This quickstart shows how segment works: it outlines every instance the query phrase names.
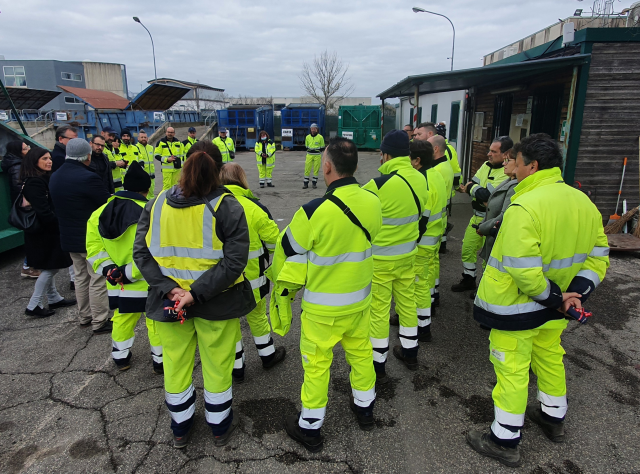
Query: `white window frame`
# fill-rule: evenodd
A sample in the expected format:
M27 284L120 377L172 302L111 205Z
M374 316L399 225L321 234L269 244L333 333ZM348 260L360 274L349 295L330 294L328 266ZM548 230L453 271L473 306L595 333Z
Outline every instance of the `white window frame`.
M3 66L3 72L5 84L10 87L16 87L27 88L26 73L24 66ZM24 78L24 85L16 85L16 77L20 77ZM13 77L13 85L7 85L7 77ZM15 74L15 68L21 68L23 73L21 74ZM13 74L7 74L7 69L11 68Z
M81 74L66 72L61 72L61 77L64 81L65 80L80 82L82 81L82 76ZM65 77L65 75L67 75L70 77Z
M75 97L69 96L65 96L64 99L65 104L72 105L78 105L83 103L81 100ZM71 99L72 101L73 102L69 102L68 99Z

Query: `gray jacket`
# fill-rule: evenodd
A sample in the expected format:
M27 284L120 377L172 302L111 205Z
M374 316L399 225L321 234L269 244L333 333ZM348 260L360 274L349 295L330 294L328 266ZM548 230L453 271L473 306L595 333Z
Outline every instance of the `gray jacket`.
M219 262L204 273L191 285L191 292L196 303L186 309L188 319L195 317L210 320L227 320L244 316L256 307L254 295L248 279L229 288L242 274L247 264L249 249L249 232L243 207L233 196L225 196L216 212L216 235L223 241L224 256ZM155 201L150 201L145 207L139 219L133 251L133 259L149 286L146 308L146 316L154 321L173 322L176 320L164 317L164 303L165 295L178 286L174 280L163 275L158 264L147 247L146 238L150 223L150 213ZM167 191L167 205L176 208L185 208L203 204L202 200L195 197L185 198L177 185ZM219 187L205 198L211 201L227 190Z
M514 187L519 183L516 179L511 179L503 182L496 188L486 204L487 210L484 219L481 223L478 228L479 233L486 236L485 242L480 254L482 259L487 262L491 253L496 238L497 232L491 232L495 225L503 220L504 213L511 203L511 198L515 193Z

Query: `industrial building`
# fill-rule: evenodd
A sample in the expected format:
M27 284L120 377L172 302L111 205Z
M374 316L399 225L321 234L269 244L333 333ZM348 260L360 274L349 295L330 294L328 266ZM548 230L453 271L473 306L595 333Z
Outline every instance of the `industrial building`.
M128 100L128 91L126 75L126 68L124 64L46 60L14 60L0 59L3 75L3 82L5 86L12 87L61 92L58 86L97 90L111 92ZM64 92L42 106L38 110L82 110L84 104L72 94Z
M465 98L458 144L459 158L465 180L470 178L486 159L488 148L494 137L508 135L516 142L529 134L544 132L558 140L565 157L563 173L566 183L579 187L588 194L604 216L614 214L624 159L628 156L627 177L622 192L622 198L637 205L638 195L640 104L635 99L640 81L636 65L640 57L640 36L635 28L584 28L574 32L570 26L565 26L565 34L535 46L499 59L492 52L490 64L483 67L407 77L378 95L382 99L399 98L406 104L411 96L413 103L425 104L428 97L463 90ZM512 44L520 48L532 44L523 40ZM543 31L545 39L549 37L555 25ZM527 37L542 38L541 33Z

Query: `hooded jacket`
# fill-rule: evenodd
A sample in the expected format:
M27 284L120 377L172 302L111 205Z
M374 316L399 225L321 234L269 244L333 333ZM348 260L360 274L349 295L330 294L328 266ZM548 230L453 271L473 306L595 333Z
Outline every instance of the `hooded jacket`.
M248 226L243 208L225 188L217 188L204 198L210 201L226 193L216 212L216 221L215 234L223 243L224 257L195 280L189 287L196 303L187 309L187 318L197 317L208 320L225 320L242 317L255 308L256 305L250 282L246 278L238 284L232 285L242 274L247 265L250 242ZM149 286L146 310L148 318L163 322L172 322L176 320L164 317L164 296L179 285L174 280L163 274L147 245L146 238L150 231L151 213L155 201L151 201L145 207L140 217L133 249L133 258L135 263ZM185 198L179 186L175 186L158 196L157 201L166 193L166 205L178 209L184 209L195 206L204 206L203 200L196 197Z

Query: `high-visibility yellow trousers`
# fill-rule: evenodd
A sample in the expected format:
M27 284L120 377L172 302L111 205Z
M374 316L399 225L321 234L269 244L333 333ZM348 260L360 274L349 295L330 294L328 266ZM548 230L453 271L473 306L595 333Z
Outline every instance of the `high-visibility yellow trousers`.
M301 391L302 410L299 419L299 425L303 432L311 435L321 428L324 420L328 398L328 389L334 346L341 342L348 363L351 367L350 380L355 404L358 409L367 412L372 411L376 396L375 387L376 378L372 362L373 358L372 346L369 339L370 319L369 310L340 316L317 315L303 311L301 318L301 329L300 348L304 373L304 380Z
M260 184L264 184L266 179L267 184L272 182L272 176L273 170L275 165L273 165L258 163L259 179Z
M135 338L135 328L142 313L122 313L115 308L112 320L113 325L112 332L112 357L117 366L121 366L128 365L131 355L131 351ZM152 320L145 318L151 350L152 357L154 368L161 368L163 364L163 355L162 346L158 335L154 328Z
M507 331L492 329L489 337L490 343L490 359L494 366L497 378L497 383L492 394L494 406L495 419L491 427L492 439L498 444L509 447L515 447L521 439L520 429L523 425L528 396L529 366L537 376L538 392L537 396L544 414L549 420L559 422L564 419L567 409L565 370L563 363L564 350L561 345L561 335L569 321L565 319L550 321L535 329L516 331Z
M308 183L310 178L312 169L315 176L313 176L313 182L317 182L319 173L321 159L321 155L315 155L307 154L305 160L304 181Z
M149 191L147 195L147 200L150 201L154 199L155 197L155 178L151 178L151 185Z
M483 221L483 217L474 215L470 220L464 235L462 247L462 262L464 270L463 273L476 278L476 264L478 257L478 253L482 248L484 244L484 236L478 235L475 228L471 225L478 225Z
M247 320L259 355L263 362L268 362L272 359L275 349L273 339L271 336L271 327L266 312L266 300L263 298L257 303L256 308L246 315ZM244 376L245 360L242 338L240 334L240 338L236 343L236 360L233 373L234 377L240 377Z
M373 348L373 360L376 373L384 374L389 347L389 313L392 296L395 302L395 308L399 318L399 337L403 352L408 357L415 357L418 349L418 322L415 297L415 255L397 260L386 260L374 259L374 271L371 290L372 295L371 306L371 322L370 337Z
M415 297L417 310L418 326L418 334L430 332L432 309L431 305L435 282L435 262L438 255L439 244L431 246L419 246L414 266L415 272Z
M169 189L178 183L181 175L181 170L162 170L163 182L163 190Z
M215 436L225 434L233 418L232 403L232 371L235 359L235 349L240 331L240 324L238 319L219 321L211 321L199 318L188 319L182 324L178 322L153 322L163 346L165 399L171 416L171 427L175 436L182 436L188 432L193 422L196 397L192 378L196 346L199 347L204 383L205 417Z

